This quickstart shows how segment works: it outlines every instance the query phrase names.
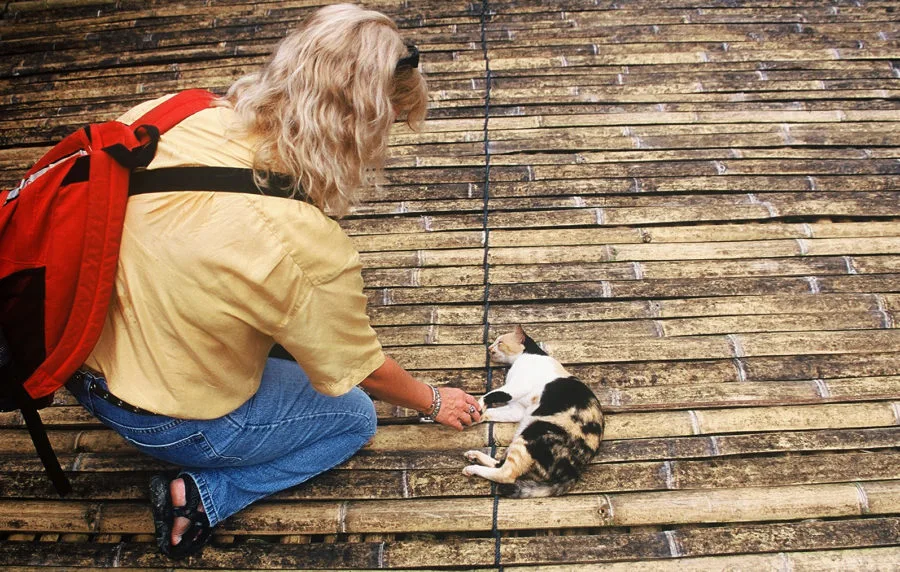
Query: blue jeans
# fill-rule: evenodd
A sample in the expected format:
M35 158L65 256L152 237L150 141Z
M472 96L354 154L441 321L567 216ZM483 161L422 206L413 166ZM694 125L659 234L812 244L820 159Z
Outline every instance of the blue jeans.
M270 358L265 368L259 390L253 397L233 412L213 420L187 420L158 415L144 415L124 410L92 394L88 388L93 381L106 390L106 382L102 377L89 374L77 376L66 385L81 404L96 417L142 451L161 460L183 467L182 473L192 477L199 489L205 511L212 526L257 500L305 481L343 462L355 453L376 433L376 415L372 401L358 387L339 397L329 397L315 391L301 368L292 361Z

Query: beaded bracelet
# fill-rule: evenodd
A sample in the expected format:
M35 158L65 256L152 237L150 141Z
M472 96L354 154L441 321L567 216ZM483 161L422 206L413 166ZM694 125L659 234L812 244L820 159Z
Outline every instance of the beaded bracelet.
M433 398L431 406L431 412L426 415L423 415L423 419L426 419L435 422L441 407L441 396L437 388L431 385L429 385L433 393Z

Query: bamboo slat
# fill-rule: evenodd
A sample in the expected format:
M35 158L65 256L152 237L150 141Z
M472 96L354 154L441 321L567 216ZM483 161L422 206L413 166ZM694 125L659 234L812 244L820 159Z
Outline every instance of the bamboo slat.
M811 518L877 515L895 511L900 495L898 480L833 484L683 491L624 493L608 495L581 495L543 499L501 500L497 517L499 526L505 530L544 528L622 526L650 524L746 522ZM394 502L381 500L333 502L315 501L291 504L268 503L254 505L222 523L224 532L264 534L287 534L297 531L312 534L421 531L426 532L491 530L492 498L466 499L406 499L407 512L398 513ZM51 501L0 501L0 521L4 527L19 530L39 529L108 534L133 533L144 534L153 531L147 505L128 503L82 503ZM429 514L430 518L423 523L420 514Z

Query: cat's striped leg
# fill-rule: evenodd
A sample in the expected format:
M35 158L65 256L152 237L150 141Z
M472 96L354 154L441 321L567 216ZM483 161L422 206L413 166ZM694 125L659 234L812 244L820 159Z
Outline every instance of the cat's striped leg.
M465 453L464 456L468 461L489 467L496 467L499 463L499 461L478 450L470 450Z
M499 483L512 483L521 475L527 472L535 462L526 447L524 438L516 437L508 448L506 458L495 466L469 465L463 469L463 474L467 476L478 476Z

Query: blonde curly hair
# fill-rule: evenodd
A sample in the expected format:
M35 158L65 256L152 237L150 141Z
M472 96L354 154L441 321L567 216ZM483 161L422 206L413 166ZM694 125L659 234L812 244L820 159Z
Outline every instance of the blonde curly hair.
M224 98L224 104L232 106L239 116L247 133L258 137L259 144L255 151L254 168L257 185L266 186L274 173L287 174L293 182L291 190L294 194L305 193L313 204L335 216L343 216L356 201L359 189L373 186L382 180L390 128L398 117L405 117L410 127L419 128L426 114L427 92L425 81L418 69L407 67L397 68L397 61L409 53L395 23L387 15L348 4L338 4L319 9L296 30L282 40L267 65L260 71L240 78L231 86Z

